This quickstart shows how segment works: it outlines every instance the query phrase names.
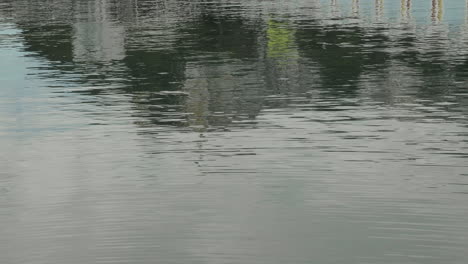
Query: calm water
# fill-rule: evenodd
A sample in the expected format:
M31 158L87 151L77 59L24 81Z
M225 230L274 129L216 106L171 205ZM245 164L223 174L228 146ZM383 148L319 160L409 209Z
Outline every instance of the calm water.
M468 3L464 0L293 0L214 0L210 1L144 0L2 0L0 4L0 264L172 263L293 264L328 263L345 264L464 264L468 261Z

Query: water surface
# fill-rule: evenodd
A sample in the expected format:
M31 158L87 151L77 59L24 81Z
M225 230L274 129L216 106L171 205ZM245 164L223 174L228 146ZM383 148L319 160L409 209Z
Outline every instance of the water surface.
M468 12L466 0L347 0L243 1L111 0L55 1L5 0L0 3L0 262L5 264L160 263L302 263L348 263L373 264L410 263L468 263Z

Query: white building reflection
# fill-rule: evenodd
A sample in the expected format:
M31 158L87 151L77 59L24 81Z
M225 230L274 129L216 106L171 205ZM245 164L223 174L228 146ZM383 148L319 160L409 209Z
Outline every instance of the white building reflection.
M120 24L115 22L110 16L110 4L108 0L102 0L98 1L75 2L75 18L77 22L74 23L73 46L73 52L74 60L86 62L109 62L115 60L122 60L125 56L125 28Z

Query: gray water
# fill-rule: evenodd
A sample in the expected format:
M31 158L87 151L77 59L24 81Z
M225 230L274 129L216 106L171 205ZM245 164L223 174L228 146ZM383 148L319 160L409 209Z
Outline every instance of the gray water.
M319 263L402 264L407 263L468 264L468 9L466 0L298 0L292 1L231 0L195 1L159 0L2 0L0 7L0 264L162 263L302 264Z

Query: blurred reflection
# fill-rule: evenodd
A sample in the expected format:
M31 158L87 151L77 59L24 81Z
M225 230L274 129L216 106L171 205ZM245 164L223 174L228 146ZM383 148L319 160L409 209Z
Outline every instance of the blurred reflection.
M375 0L375 11L376 19L379 21L383 18L384 14L384 0Z
M396 91L393 82L382 84L382 80L395 77L390 72L412 70L411 82L424 83L413 96L431 97L446 95L448 82L460 82L466 79L464 59L451 57L448 29L444 26L424 26L418 33L410 28L403 30L392 30L398 25L370 26L363 23L349 23L349 18L339 16L341 5L349 5L355 17L362 21L359 0L342 3L335 0L330 1L332 16L328 17L317 3L311 5L309 9L282 9L272 4L269 13L254 15L246 10L243 2L200 2L188 3L181 1L116 1L112 0L98 1L91 0L78 2L63 0L41 5L29 5L29 1L22 0L9 3L17 14L16 22L22 33L26 50L48 59L56 70L69 82L85 84L92 88L81 92L96 95L109 91L128 93L138 114L147 119L146 125L171 125L209 128L240 125L255 119L263 108L283 106L284 101L265 100L267 96L279 95L321 93L336 96L358 96L365 86L385 85L387 91ZM412 0L401 0L401 20L410 23ZM442 0L433 0L431 14L434 21L442 20ZM384 14L384 0L374 0L375 19L382 21ZM387 102L392 101L393 92L388 94ZM289 18L292 11L297 22Z
M218 263L425 263L466 263L467 233L466 180L468 93L468 18L463 24L464 1L454 1L442 17L442 0L321 0L303 1L257 0L80 0L7 0L0 2L0 64L2 72L0 98L0 224L0 252L2 263Z
M411 16L411 0L401 0L401 17L403 21L407 22L408 20Z
M432 0L432 20L435 22L439 22L442 20L443 16L443 0Z
M336 18L340 16L340 7L338 1L339 0L331 0L330 5L330 10L331 14L330 14L332 18Z
M457 54L457 59L454 63L455 65L454 70L455 68L455 79L460 85L465 82L468 77L468 20L468 0L467 0L465 10L465 21L461 27L461 31L459 36L456 42L460 44Z
M73 58L75 62L94 62L107 63L113 61L118 61L124 58L125 49L124 45L125 35L125 30L121 24L114 23L110 17L111 3L107 0L102 1L88 2L87 4L77 3L74 9L77 22L73 23Z
M352 14L355 16L359 16L360 6L359 0L352 0Z

